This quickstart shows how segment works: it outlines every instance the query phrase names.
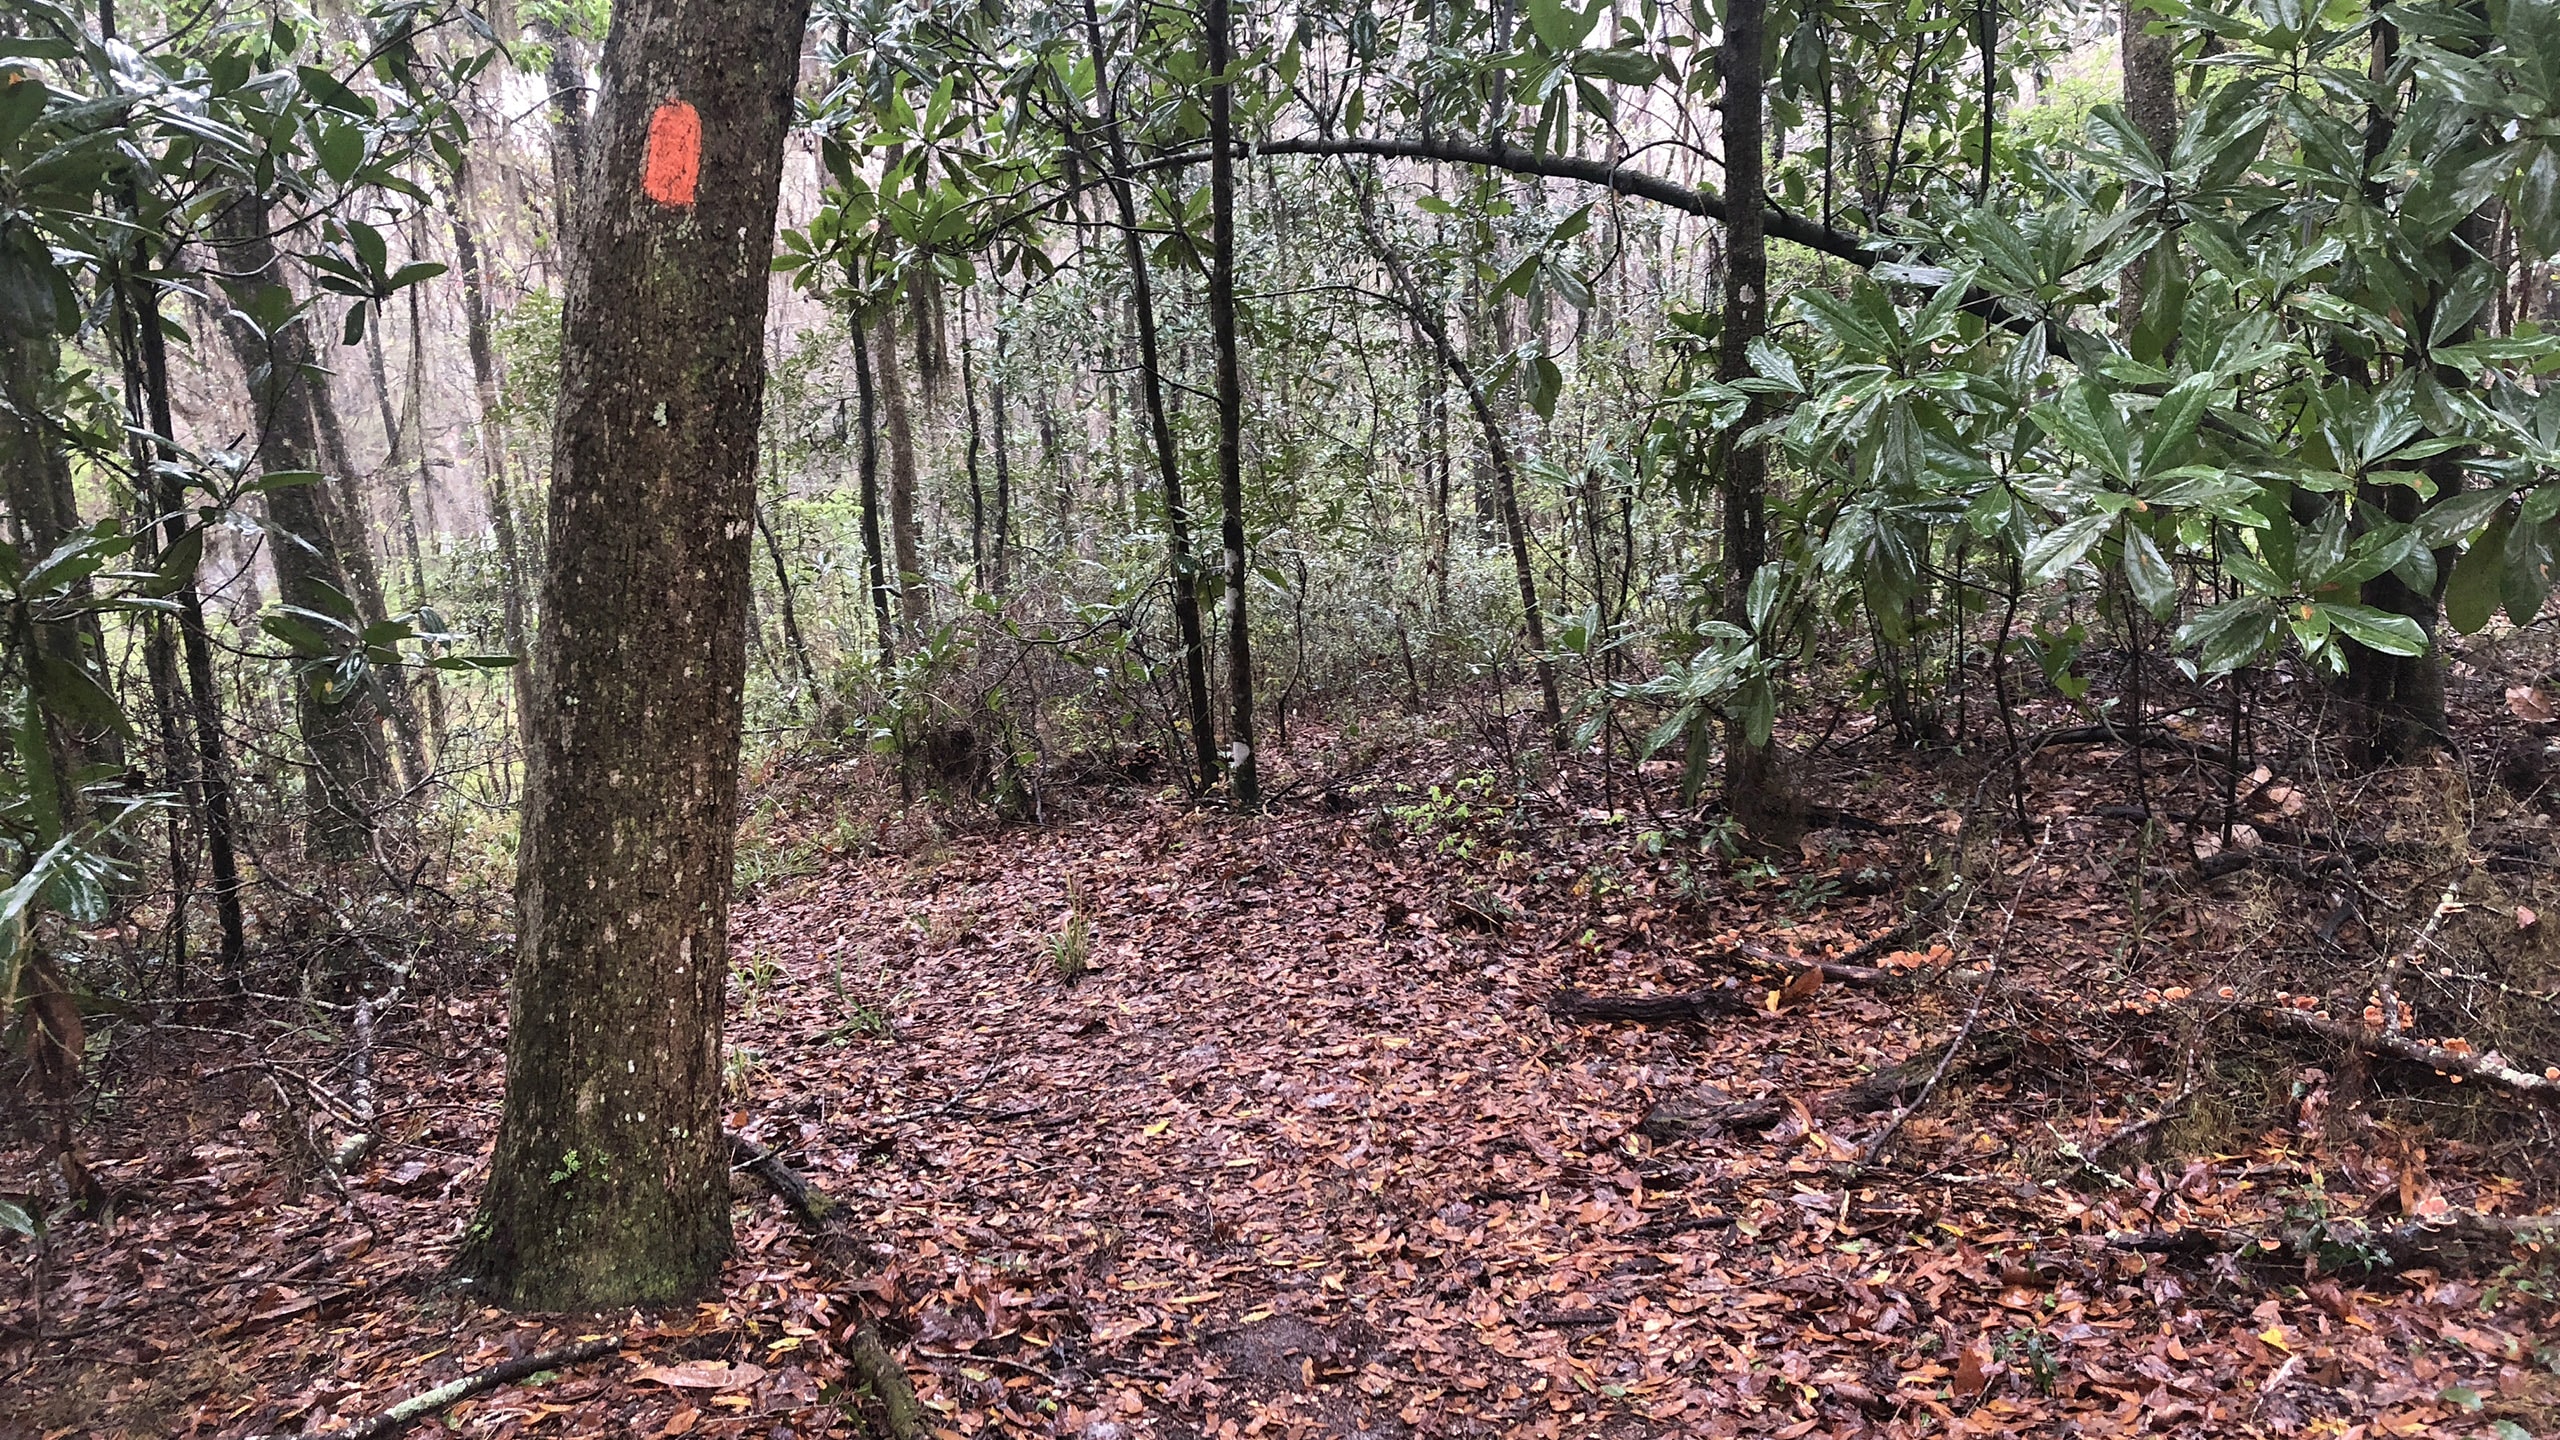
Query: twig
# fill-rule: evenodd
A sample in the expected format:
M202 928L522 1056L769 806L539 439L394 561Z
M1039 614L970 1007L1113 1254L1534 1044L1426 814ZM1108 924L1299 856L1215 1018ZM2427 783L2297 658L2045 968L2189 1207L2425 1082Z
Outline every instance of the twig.
M2458 877L2448 884L2440 900L2409 945L2393 956L2379 982L2379 1004L2382 1015L2381 1039L2386 1042L2396 1041L2402 1028L2397 988L2398 979L2408 960L2416 956L2428 946L2445 916L2461 908L2458 898L2463 877Z
M2336 1042L2428 1066L2441 1072L2496 1085L2550 1104L2560 1105L2560 1080L2547 1073L2537 1074L2507 1063L2494 1053L2475 1054L2384 1034L2376 1027L2324 1018L2316 1014L2282 1006L2268 1006L2257 1012L2262 1021L2275 1027L2316 1035Z
M592 1339L569 1346L517 1358L424 1392L396 1404L379 1415L350 1426L292 1437L279 1433L256 1437L252 1440L374 1440L398 1434L420 1421L487 1391L543 1372L580 1364L617 1351L624 1342L617 1336Z
M1888 1123L1868 1145L1861 1155L1856 1168L1861 1171L1873 1166L1910 1115L1928 1102L1971 1035L1993 986L1987 984L1979 988L1965 1018L1934 1071L1909 1104L1899 1107Z
M1876 1163L1909 1117L1928 1102L1971 1036L1989 996L1998 985L2008 941L2025 888L2013 892L2005 908L2001 930L1994 942L1993 955L1965 1018L1931 1076L1908 1105L1898 1108L1891 1120L1866 1147L1851 1171L1852 1176L1863 1173ZM2039 858L2051 840L2052 828L2049 821L2044 836L2037 844L2035 856ZM1843 1215L1845 1220L1847 1192L1844 1187Z
M378 1007L396 1003L399 993L397 987L379 1002L369 996L358 1002L353 1015L350 1065L351 1077L349 1103L353 1128L328 1155L330 1169L343 1174L361 1165L379 1144L378 1121L374 1094L373 1065Z

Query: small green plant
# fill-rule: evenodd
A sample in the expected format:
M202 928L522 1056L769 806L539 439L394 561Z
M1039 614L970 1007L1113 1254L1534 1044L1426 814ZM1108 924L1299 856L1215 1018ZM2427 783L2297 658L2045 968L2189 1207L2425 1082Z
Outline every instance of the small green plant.
M2020 1327L2011 1330L1994 1345L1994 1356L2024 1373L2040 1395L2054 1395L2061 1374L2060 1362L2047 1335L2039 1329Z
M757 1014L761 1003L767 993L782 977L782 967L771 955L757 948L731 966L731 982L739 993L743 1011L750 1019Z
M1093 937L1093 929L1079 888L1071 884L1069 894L1069 912L1058 931L1048 938L1046 948L1050 966L1063 982L1073 986L1089 971Z
M549 1182L555 1185L563 1183L577 1175L584 1168L579 1151L572 1147L564 1153L560 1165L549 1173L548 1177Z
M761 1053L752 1047L731 1046L723 1058L723 1088L734 1100L742 1100L748 1097L756 1080L762 1072Z
M1499 819L1503 809L1492 801L1496 779L1490 771L1457 777L1446 786L1434 783L1419 796L1407 785L1396 786L1399 794L1416 796L1405 803L1384 807L1384 813L1418 838L1436 836L1438 853L1462 859L1476 859L1479 837L1475 832Z
M1807 914L1825 907L1840 894L1840 884L1837 875L1810 872L1799 877L1790 888L1789 901L1798 914Z

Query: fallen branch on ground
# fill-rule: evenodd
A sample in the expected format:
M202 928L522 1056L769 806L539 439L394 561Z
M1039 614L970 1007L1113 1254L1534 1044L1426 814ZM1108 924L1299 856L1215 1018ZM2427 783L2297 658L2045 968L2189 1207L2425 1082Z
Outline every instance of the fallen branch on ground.
M836 1342L838 1349L881 1405L889 1434L896 1440L925 1440L932 1428L904 1370L870 1321L862 1322ZM776 1154L734 1130L727 1135L735 1167L758 1176L783 1200L803 1230L829 1250L843 1250L845 1238L836 1224L843 1207L813 1182L789 1168Z
M825 1236L838 1209L836 1201L785 1165L776 1154L736 1131L727 1133L734 1168L756 1175L778 1195L807 1232Z
M1727 984L1691 991L1651 995L1593 995L1570 988L1559 989L1549 1003L1550 1012L1569 1021L1619 1021L1639 1023L1684 1023L1716 1015L1738 1016L1757 1012L1751 993L1739 985Z
M2498 1216L2462 1211L2443 1218L2379 1227L2348 1220L2288 1225L2274 1231L2198 1226L2107 1235L2102 1242L2113 1249L2191 1259L2227 1254L2246 1260L2313 1261L2332 1273L2360 1268L2367 1275L2430 1269L2451 1273L2477 1273L2506 1263L2516 1247L2560 1244L2560 1215Z
M1793 1105L1781 1098L1737 1101L1724 1098L1720 1092L1708 1090L1667 1099L1654 1106L1638 1123L1635 1129L1658 1142L1674 1142L1711 1128L1725 1131L1768 1128L1792 1113ZM1938 1068L1931 1057L1937 1053L1934 1046L1915 1054L1910 1060L1846 1088L1814 1097L1805 1107L1815 1117L1871 1113L1916 1095ZM2022 1043L2016 1034L2004 1031L1990 1034L1955 1056L1938 1082L1990 1074L2008 1065L2019 1053Z
M2560 1079L2518 1068L2494 1053L2474 1054L2387 1033L2380 1028L2323 1017L2315 1013L2279 1006L2267 1006L2254 1013L2271 1028L2315 1035L2351 1047L2425 1065L2443 1073L2495 1085L2549 1104L2560 1104Z
M482 1393L547 1371L587 1362L620 1349L621 1337L605 1337L513 1359L403 1400L378 1415L346 1427L293 1437L278 1434L259 1436L252 1440L374 1440L399 1434L416 1423Z
M1911 1115L1925 1105L1941 1084L1973 1033L1992 987L1987 984L1978 989L1964 1020L1935 1069L1910 1102L1898 1108L1887 1124L1865 1148L1855 1168L1862 1171L1874 1165Z

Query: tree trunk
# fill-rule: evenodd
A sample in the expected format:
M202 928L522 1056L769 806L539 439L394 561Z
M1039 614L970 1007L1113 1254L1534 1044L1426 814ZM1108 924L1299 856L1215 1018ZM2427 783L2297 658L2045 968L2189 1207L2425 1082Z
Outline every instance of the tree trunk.
M492 331L492 317L477 235L468 215L468 169L457 169L451 200L451 226L465 302L466 338L476 391L478 448L500 574L502 642L518 663L509 670L520 742L532 718L532 663L525 591L526 566L520 543L505 456L505 439L499 417L499 383Z
M916 511L919 471L911 418L908 388L900 351L895 306L884 308L876 324L876 382L889 450L888 520L900 620L910 642L918 639L929 615L928 597L921 567Z
M2162 161L2166 162L2175 144L2179 124L2176 84L2176 43L2169 37L2142 33L2153 16L2138 0L2122 0L2120 7L2120 65L2124 112ZM2120 287L2120 324L2128 335L2139 324L2148 286L2148 272L2153 262L2147 259L2125 270Z
M520 949L511 988L507 1092L489 1183L461 1262L495 1300L518 1307L589 1310L675 1302L714 1289L729 1244L727 1150L721 1127L721 1020L734 840L769 268L782 157L809 0L708 5L680 0L623 0L606 46L592 158L571 244L519 892Z
M773 524L760 506L755 519L776 577L781 621L786 645L794 660L796 669L811 698L812 713L822 731L832 731L832 704L819 676L798 621L795 587ZM776 509L780 499L781 481L776 474Z
M385 471L392 477L412 593L412 610L429 604L416 502L419 490L432 494L433 479L424 442L422 390L424 375L419 334L419 290L413 285L408 292L412 336L410 362L402 404L395 414L382 344L379 313L365 338L386 440ZM422 778L446 744L446 719L436 670L422 669L415 678L426 699L427 734L410 781ZM408 470L402 463L404 450L414 463L418 488L413 489Z
M307 758L305 845L313 859L339 863L365 855L388 777L388 757L377 725L377 708L362 688L340 694L331 686L333 666L317 659L297 675L293 686L298 726ZM317 358L300 316L264 333L237 309L226 311L220 325L247 377L254 416L252 458L263 470L320 472L326 468L319 416ZM279 604L359 628L383 617L366 609L344 561L351 539L331 524L325 478L268 491L269 553L277 574ZM217 215L210 232L239 304L255 305L255 295L284 287L284 275L269 233L270 205L264 196L242 195ZM333 652L353 644L351 635L328 637Z
M550 123L550 156L555 192L554 218L564 238L569 228L586 161L588 118L588 99L584 72L577 53L578 39L562 27L546 21L535 21L531 27L537 38L550 46L551 54L544 78L549 90L547 112Z
M995 482L995 506L992 565L990 584L993 593L1002 597L1008 590L1011 513L1011 480L1007 445L1008 413L1006 391L1003 378L1003 334L1000 327L997 332L996 372L990 377L990 401Z
M59 412L50 394L58 377L61 343L49 324L34 326L19 334L15 325L0 334L0 472L4 472L8 528L26 567L38 564L82 528L68 458L49 417ZM124 758L120 735L114 726L77 718L60 702L65 687L81 683L103 686L110 682L101 627L92 613L71 621L31 622L30 688L41 701L49 739L59 747L53 759L62 784L60 819L70 825L86 814L80 791L83 772L95 767L121 767ZM74 594L86 598L92 589L85 578L74 584ZM32 672L36 667L67 672L54 677Z
M1750 374L1749 345L1765 335L1768 315L1763 108L1767 101L1763 61L1764 0L1729 0L1721 58L1724 67L1722 110L1724 161L1727 180L1726 266L1717 376L1728 382ZM1747 597L1753 580L1767 560L1765 493L1767 466L1764 442L1738 443L1729 436L1720 442L1725 562L1724 620L1748 628ZM1728 811L1754 834L1782 830L1793 808L1771 744L1754 743L1745 722L1736 717L1725 725L1725 785ZM1739 428L1755 426L1763 416L1755 398Z
M896 662L897 644L881 533L877 425L876 385L870 359L870 342L857 321L852 327L858 397L860 525L884 683Z
M986 543L986 509L980 461L983 444L982 422L973 357L973 343L966 324L966 308L964 295L962 332L960 343L960 364L967 425L965 463L970 503L972 585L983 592L989 585L989 570Z
M1247 813L1259 808L1258 757L1255 748L1253 676L1250 659L1247 594L1247 533L1243 509L1241 376L1235 300L1235 265L1232 81L1224 77L1232 58L1231 0L1208 0L1206 23L1209 77L1208 131L1211 154L1212 257L1208 278L1208 307L1215 351L1218 457L1227 608L1230 724L1227 760L1234 805Z
M2413 656L2394 655L2347 641L2344 689L2354 708L2354 749L2360 762L2377 766L2405 760L2449 742L2444 653L2439 643L2441 598L2459 555L2450 545L2435 552L2437 579L2434 588L2420 591L2389 571L2365 581L2359 594L2362 603L2415 621L2428 638L2424 652ZM2441 243L2438 262L2449 279L2428 298L2414 333L2432 334L2435 307L2460 288L2459 276L2468 266L2486 263L2494 220L2486 208L2467 215ZM2359 503L2402 525L2417 519L2421 501L2412 486L2366 484L2360 488ZM2456 450L2424 460L2421 467L2437 487L2437 504L2464 489L2466 450ZM2364 148L2368 174L2374 174L2392 145L2394 124L2389 112L2378 107L2369 112ZM2381 22L2373 30L2371 72L2378 84L2393 70L2397 27ZM2477 321L2467 321L2435 344L2460 345L2475 337ZM2435 380L2455 391L2468 382L2450 366L2437 368Z
M218 959L230 984L241 987L246 980L245 923L234 841L231 784L208 630L193 566L189 566L175 594L179 650L183 658L184 687L196 743L188 796L203 825L221 945ZM135 443L135 458L150 480L145 508L158 516L158 533L146 539L143 549L154 563L186 541L185 496L176 476L153 468L156 461L174 461L170 372L158 290L147 280L128 275L121 298L125 309L120 335L129 420L159 440ZM156 690L173 697L180 691L164 634L157 636L149 657ZM163 722L171 765L182 765L174 725ZM174 947L182 950L185 923L183 913L173 915ZM173 887L183 903L184 890L173 863Z
M1184 500L1178 453L1165 402L1152 283L1133 192L1129 147L1120 125L1117 93L1106 81L1110 63L1094 0L1083 0L1083 15L1091 60L1097 76L1096 103L1112 169L1108 186L1118 212L1140 354L1142 397L1165 506L1173 599L1199 784L1205 790L1218 775L1215 730L1206 674L1205 645L1197 600L1195 563L1191 552L1189 512Z

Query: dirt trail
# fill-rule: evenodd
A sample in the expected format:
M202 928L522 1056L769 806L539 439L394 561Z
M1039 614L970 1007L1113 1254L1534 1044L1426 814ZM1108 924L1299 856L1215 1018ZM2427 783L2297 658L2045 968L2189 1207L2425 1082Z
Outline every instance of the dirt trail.
M927 859L849 866L743 912L740 945L781 972L736 1037L758 1051L757 1112L797 1119L766 1130L879 1224L933 1395L959 1423L990 1409L1023 1427L1086 1434L1388 1434L1937 1433L1949 1424L2238 1433L2369 1418L2406 1428L2460 1415L2442 1394L2497 1396L2499 1363L2529 1356L2449 1285L2424 1298L2281 1300L2108 1251L2087 1233L2142 1222L2003 1163L2015 1146L1964 1120L1975 1097L1951 1093L1906 1128L1922 1159L1844 1187L1840 1166L1884 1117L1795 1114L1772 1130L1657 1146L1635 1128L1657 1098L1706 1092L1815 1102L1950 1027L1941 1005L1829 990L1784 1013L1670 1030L1563 1025L1544 1006L1561 979L1651 982L1677 967L1679 920L1633 895L1605 914L1565 864L1493 868L1409 842L1385 854L1358 820L1314 817L1240 826L1165 812L953 843ZM819 1038L841 1023L838 965L851 997L894 995L895 1041ZM2379 1341L2371 1306L2456 1341L2414 1364ZM1073 894L1092 930L1092 971L1071 987L1056 972ZM1487 884L1520 918L1490 934L1462 898ZM2217 1214L2222 1183L2209 1168L2189 1186Z

